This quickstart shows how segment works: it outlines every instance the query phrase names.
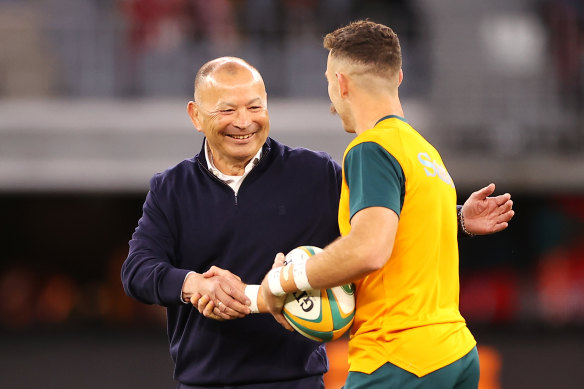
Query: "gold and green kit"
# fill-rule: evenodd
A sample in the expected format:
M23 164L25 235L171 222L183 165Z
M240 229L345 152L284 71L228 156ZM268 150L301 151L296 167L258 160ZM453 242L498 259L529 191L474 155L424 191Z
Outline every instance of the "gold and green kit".
M477 344L459 311L459 262L457 237L456 190L437 150L402 118L397 116L387 116L379 121L374 127L358 135L348 146L343 156L343 178L339 211L339 226L342 235L349 234L351 217L361 210L370 207L385 207L395 211L399 218L398 228L392 252L384 267L356 282L356 312L349 343L349 355L350 371L371 373L387 362L391 363L420 377L456 361L468 353Z

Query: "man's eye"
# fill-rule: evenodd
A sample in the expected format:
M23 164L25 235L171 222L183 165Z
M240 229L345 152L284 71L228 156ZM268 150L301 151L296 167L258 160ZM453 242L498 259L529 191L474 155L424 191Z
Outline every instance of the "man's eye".
M220 112L226 114L232 113L235 111L232 109L222 109L224 110L220 110Z
M252 106L248 108L251 110L252 110L256 111L261 109L263 107L259 106Z

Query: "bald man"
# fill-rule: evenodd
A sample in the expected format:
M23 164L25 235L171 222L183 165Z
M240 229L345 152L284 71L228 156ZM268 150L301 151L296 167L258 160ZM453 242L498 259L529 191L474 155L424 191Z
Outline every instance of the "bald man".
M122 281L127 294L143 303L163 305L167 308L168 334L171 355L175 365L174 376L180 388L270 388L287 389L324 388L322 376L328 367L324 346L283 329L268 315L248 315L258 310L248 296L257 296L257 287L247 294L240 278L249 284L259 284L271 265L275 254L302 245L325 246L338 236L337 215L342 171L328 154L289 148L268 137L270 128L265 87L261 76L255 68L239 58L224 57L205 63L196 75L194 101L188 102L187 111L196 129L205 135L201 151L196 155L153 177L143 208L143 214L132 237L129 254L122 268ZM211 268L212 277L203 275Z

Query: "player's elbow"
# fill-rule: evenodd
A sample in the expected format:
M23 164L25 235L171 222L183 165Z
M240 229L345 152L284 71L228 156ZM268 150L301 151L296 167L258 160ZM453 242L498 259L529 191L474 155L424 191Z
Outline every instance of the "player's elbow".
M361 269L364 274L368 274L379 270L384 267L388 260L391 254L391 250L388 251L374 247L370 247L366 250L362 251L362 257L359 263L361 263L362 269Z

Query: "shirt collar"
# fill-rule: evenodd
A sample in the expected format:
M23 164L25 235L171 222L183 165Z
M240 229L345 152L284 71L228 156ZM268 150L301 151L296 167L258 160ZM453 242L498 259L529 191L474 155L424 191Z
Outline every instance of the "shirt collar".
M407 123L407 120L404 118L400 116L396 115L388 115L383 117L376 122L374 126L375 126L381 122L387 119L394 118L398 119L406 123Z
M262 153L262 148L260 148L256 154L244 168L244 174L241 176L234 176L225 174L218 170L214 164L213 161L212 155L209 151L207 140L205 139L204 149L206 161L209 171L213 174L218 178L228 184L241 180L255 167L259 161Z

